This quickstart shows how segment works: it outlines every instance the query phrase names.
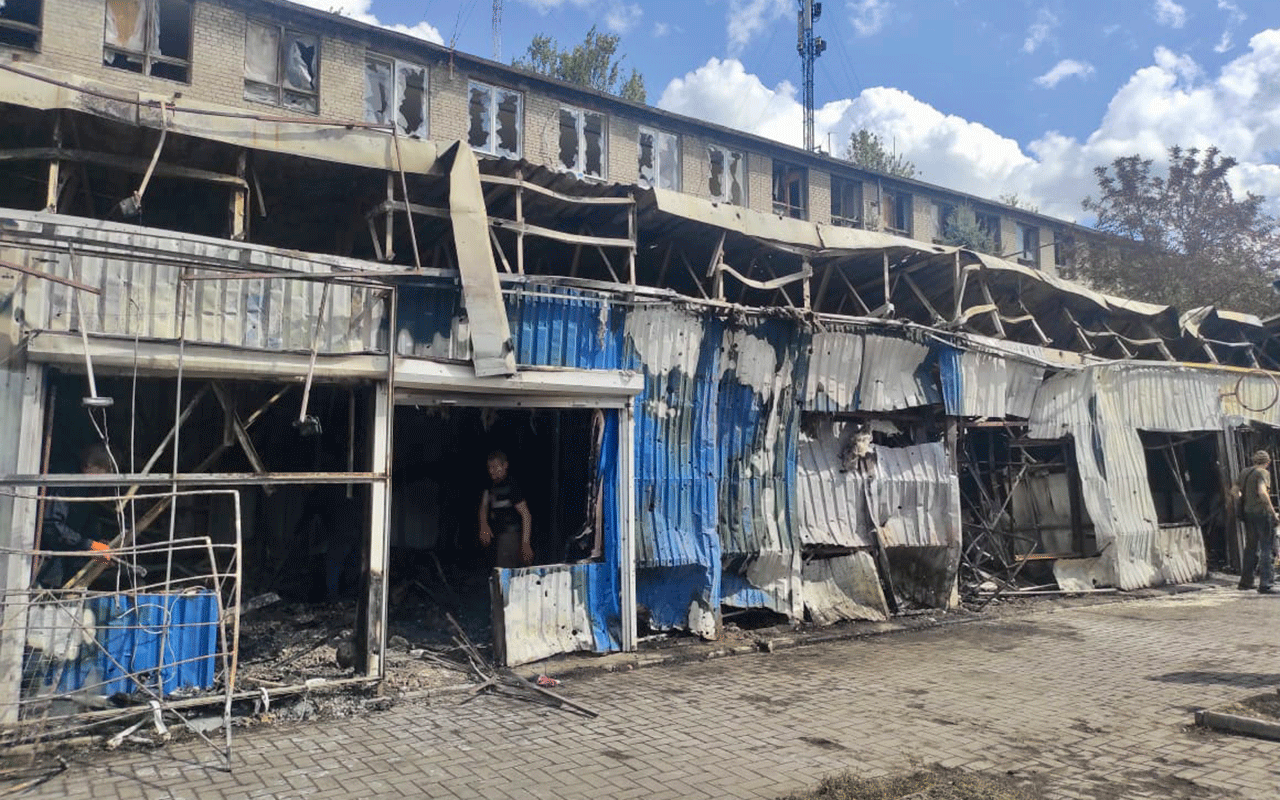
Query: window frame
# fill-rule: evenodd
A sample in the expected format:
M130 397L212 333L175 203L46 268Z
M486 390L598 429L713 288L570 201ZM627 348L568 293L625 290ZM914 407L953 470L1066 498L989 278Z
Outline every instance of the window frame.
M883 226L885 230L895 233L902 234L908 237L912 236L913 215L914 205L911 193L892 188L881 189L881 208ZM904 216L904 227L895 227L889 224L889 217L885 213L886 197L893 198L892 204L895 216ZM904 202L906 214L900 214L904 209Z
M638 156L637 166L638 184L646 188L661 188L678 192L682 190L683 148L680 135L641 124L638 128L637 140ZM660 146L663 137L668 137L675 142L674 186L662 186L662 164L660 156L664 149ZM647 134L651 137L653 142L651 150L652 156L652 168L655 181L651 181L643 176L640 170L639 159L644 150L640 139Z
M865 225L866 212L865 205L865 185L862 180L840 176L832 175L830 193L832 206L830 215L831 223L836 226L863 229ZM837 214L836 199L840 199L840 211L847 212L844 206L844 194L842 190L845 185L857 188L857 209L859 213L857 217L851 217L846 214Z
M557 120L561 124L563 114L573 115L575 122L578 149L576 155L579 168L575 169L564 164L557 145L556 166L558 171L573 175L583 180L606 181L608 176L608 141L609 117L605 113L563 103L558 107ZM600 175L586 172L588 142L586 135L587 116L599 117L600 123Z
M773 213L786 218L808 220L810 215L809 180L809 172L808 168L778 159L773 159L771 174L771 197ZM799 206L789 203L790 190L797 175L799 179ZM779 189L785 183L787 199L779 200Z
M245 101L316 115L320 115L322 36L317 33L311 33L280 23L267 21L254 17L246 17L245 38L246 42L245 57L247 68L248 50L247 44L250 28L255 25L264 28L277 30L278 34L276 42L276 84L270 84L244 76L243 81L245 90L244 97ZM307 37L315 40L314 73L313 80L314 90L309 92L286 86L287 76L286 41L290 35L297 37ZM286 104L285 99L287 93L307 97L314 97L315 105L314 110ZM276 93L274 102L247 95L249 84L271 89Z
M940 200L932 200L931 205L934 224L934 232L933 239L934 243L942 243L946 238L946 227L948 222L956 219L959 209L956 204Z
M0 48L20 50L37 53L41 52L43 41L43 24L46 7L46 0L35 0L38 4L37 22L29 23L14 19L0 17L0 32L7 31L16 31L19 36L25 35L33 37L32 43L28 45L11 42L0 39Z
M105 67L189 85L191 81L192 59L195 32L194 9L194 0L172 0L187 6L187 58L183 59L172 56L167 56L160 52L159 29L157 22L154 46L150 34L144 35L142 51L137 51L107 43L106 39L107 23L110 8L109 4L104 2L103 32L103 63ZM141 69L137 71L114 64L107 57L116 54L142 60ZM176 78L164 75L155 74L152 67L156 63L182 68L185 72L184 78ZM139 4L145 14L155 13L159 15L163 0L139 0ZM142 25L149 30L151 26L145 19ZM157 52L151 52L153 45Z
M716 202L745 208L749 206L749 171L748 156L745 151L737 150L707 141L706 146L708 154L707 191L712 200ZM711 150L720 151L724 157L725 167L722 173L723 194L719 196L710 191L711 169ZM725 176L733 176L727 165L732 155L738 155L741 166L738 182L741 195L740 202L735 203L732 197L732 180L724 180Z
M427 140L430 133L430 122L429 117L431 82L430 69L425 63L410 61L382 54L372 50L365 50L365 80L364 99L364 121L376 124L389 124L395 127L397 133L412 139ZM402 66L423 70L423 84L422 121L420 125L420 134L408 132L399 123L400 109L403 99L400 95L400 87L399 74ZM370 119L368 103L369 77L369 62L376 62L389 65L392 96L387 111L390 118L389 122L380 122L374 119Z
M1071 257L1076 246L1075 237L1065 232L1054 231L1054 265L1061 272L1068 273L1074 268Z
M997 252L1003 253L1002 224L1000 214L993 212L984 212L975 210L975 225L982 231L992 239L992 245ZM984 225L984 219L989 220L991 225Z
M469 109L474 88L483 88L489 93L488 115L488 143L484 148L470 143L471 133L469 111L467 141L474 152L494 157L519 159L523 157L523 147L525 135L524 126L524 93L519 90L468 78L466 99ZM498 140L498 92L503 92L516 96L517 104L515 125L517 138L517 149L513 152L499 149Z
M1040 227L1016 221L1020 248L1017 260L1019 264L1039 269L1041 265L1041 256L1040 252L1042 244L1040 237ZM1034 247L1029 250L1027 246L1029 233L1034 234Z

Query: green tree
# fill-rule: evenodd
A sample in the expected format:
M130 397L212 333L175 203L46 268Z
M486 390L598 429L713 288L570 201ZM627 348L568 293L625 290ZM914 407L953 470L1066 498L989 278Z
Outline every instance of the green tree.
M1263 212L1264 197L1249 193L1237 200L1226 177L1237 161L1213 147L1203 151L1170 147L1166 175L1152 174L1153 161L1136 155L1116 158L1111 165L1094 168L1100 195L1083 200L1083 208L1096 216L1095 228L1112 236L1082 247L1078 272L1087 282L1105 291L1173 306L1182 311L1207 305L1262 314L1274 312L1269 285L1280 270L1280 229L1275 218Z
M998 196L997 201L1010 207L1027 211L1031 213L1039 213L1040 209L1036 204L1022 198L1017 193L1009 192Z
M642 74L633 68L628 79L623 79L623 62L626 58L617 54L620 39L619 35L599 33L594 26L588 32L583 42L571 48L561 48L554 38L545 34L538 34L534 36L523 57L512 60L514 66L618 96L637 102L646 102L647 95Z
M898 154L890 152L885 146L880 136L863 127L851 134L845 159L860 167L898 177L911 178L917 175L915 165Z
M958 207L943 226L942 244L963 247L999 256L997 243L992 233L978 223L976 213L972 207L966 204Z

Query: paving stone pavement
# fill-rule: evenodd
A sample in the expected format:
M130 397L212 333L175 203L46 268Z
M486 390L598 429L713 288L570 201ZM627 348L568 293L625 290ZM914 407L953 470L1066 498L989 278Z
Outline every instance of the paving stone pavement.
M208 748L186 743L157 752L89 754L29 796L78 798L318 798L425 797L524 800L528 798L770 798L811 785L822 775L852 767L872 776L907 769L914 760L972 769L1012 770L1046 777L1045 798L1280 798L1280 743L1189 729L1193 709L1217 706L1280 686L1280 597L1212 590L1108 605L1039 611L1009 618L711 661L574 679L562 691L601 712L596 720L500 697L450 698L402 705L361 718L237 731L233 774L198 766L213 761Z

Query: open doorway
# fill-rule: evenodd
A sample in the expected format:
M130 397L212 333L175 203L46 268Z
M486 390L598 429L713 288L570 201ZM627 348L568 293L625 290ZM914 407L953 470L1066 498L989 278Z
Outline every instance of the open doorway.
M600 562L604 555L605 502L601 463L605 454L606 412L594 409L520 408L484 408L445 404L397 407L392 481L390 601L388 610L391 636L401 636L413 647L448 645L453 635L449 615L459 622L473 642L501 641L494 631L495 598L501 598L503 587L492 584L498 543L483 546L479 534L481 498L493 483L486 464L492 454L502 453L506 458L510 484L517 488L514 496L526 503L531 519L532 560L520 572L534 573L554 565Z
M1227 530L1228 526L1227 510L1224 503L1223 468L1219 451L1220 433L1216 431L1177 433L1138 431L1144 448L1148 477L1158 523L1161 528L1193 527L1199 529L1203 537L1207 560L1210 565L1225 565L1228 560Z

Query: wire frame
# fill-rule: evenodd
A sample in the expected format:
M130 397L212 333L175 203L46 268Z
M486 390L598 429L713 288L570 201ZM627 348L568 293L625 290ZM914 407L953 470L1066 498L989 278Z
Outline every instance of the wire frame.
M234 542L222 543L205 536L113 548L110 555L118 576L114 589L11 587L4 590L0 642L7 651L0 656L0 745L30 744L38 751L54 740L99 732L105 726L136 722L107 741L117 745L143 726L151 726L161 740L169 737L168 720L186 724L218 754L218 766L230 771L232 747L231 707L236 685L241 573L241 511L239 491L231 489L170 491L134 496L136 500L218 495L230 497L234 505ZM216 699L221 699L223 740L217 744L199 727L190 724L182 709ZM5 558L83 558L101 554L0 549ZM149 579L142 562L166 562L165 574ZM58 497L67 502L102 502L102 497ZM174 563L182 563L182 574L175 576Z

